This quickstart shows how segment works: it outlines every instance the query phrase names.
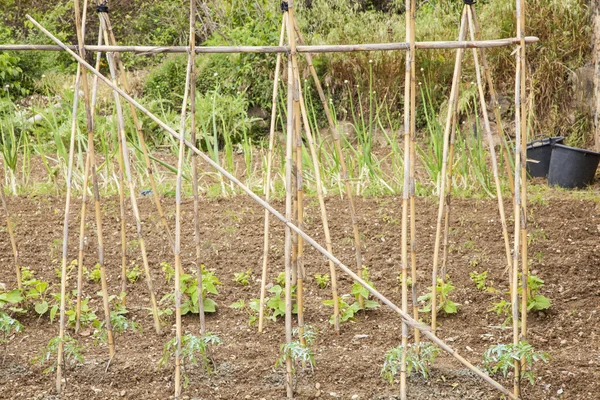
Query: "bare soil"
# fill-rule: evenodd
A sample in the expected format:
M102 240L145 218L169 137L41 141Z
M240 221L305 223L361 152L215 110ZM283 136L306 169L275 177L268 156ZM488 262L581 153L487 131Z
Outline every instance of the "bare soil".
M551 299L552 307L545 312L529 313L529 340L536 349L548 352L552 358L548 364L539 363L533 367L538 376L534 385L525 385L523 399L595 399L600 391L600 206L598 202L581 200L551 200L530 205L531 270L546 283L541 293ZM219 295L213 296L219 311L207 316L207 327L224 341L212 349L217 372L208 376L195 369L189 372L190 384L184 391L185 399L284 399L284 370L273 367L285 339L283 321L269 322L263 335L247 325L247 314L229 307L234 301L258 297L262 247L263 210L249 199L241 196L229 199L202 200L200 220L204 264L220 278ZM316 363L314 371L298 371L295 382L297 399L332 398L395 399L400 391L380 377L385 352L401 342L401 322L397 315L384 307L359 314L356 321L343 323L341 336L336 335L328 321L332 309L321 304L330 297L330 289L318 289L313 274L329 272L326 260L310 248L306 248L306 322L320 330L314 347ZM461 304L457 315L441 317L438 335L473 363L480 366L483 352L492 345L511 342L511 330L501 326L503 319L488 311L501 295L478 291L468 275L472 271L488 271L488 285L500 290L508 289L503 242L495 200L457 200L453 202L448 270L454 285L453 300ZM116 337L117 355L106 372L108 351L105 344L96 345L85 329L78 335L70 332L84 347L85 362L68 370L63 399L168 399L173 395L173 364L159 370L157 365L166 342L174 336L174 318L170 318L160 337L154 332L145 282L141 280L129 286L128 307L131 316L143 326L143 333L127 333ZM52 292L60 290L56 269L59 265L64 199L48 197L10 199L22 264L53 285ZM375 287L399 305L401 198L385 197L356 200L365 247L363 254ZM42 374L44 367L30 362L58 331L58 324L30 313L19 318L26 327L23 333L9 338L6 359L0 371L0 399L55 399L54 374ZM500 395L445 353L435 363L428 381L416 375L409 377L410 399L500 399ZM165 280L159 263L174 261L150 198L140 198L146 240L158 299L173 289ZM437 206L433 200L417 199L419 293L424 293L431 279L431 264ZM106 259L110 294L120 293L119 205L116 197L103 200ZM355 265L346 200L327 198L335 254L348 265ZM195 271L191 200L184 201L183 261L185 271ZM272 221L270 283L283 268L283 229L280 223ZM0 280L9 287L15 286L10 244L5 229L0 234ZM306 231L321 243L325 243L316 200L307 198ZM127 219L130 262L142 266L133 217L129 205ZM76 259L79 202L75 202L71 216L70 259ZM97 284L86 282L85 292L99 317L103 314ZM96 264L96 237L88 234L85 266ZM232 282L233 274L252 268L254 274L248 287ZM198 333L198 315L188 315L183 318L185 333ZM349 293L352 282L340 272L340 294ZM173 199L164 199L165 210L174 210ZM512 378L495 377L509 388ZM88 229L94 229L93 216L88 214ZM76 281L71 274L68 288L73 289ZM275 202L277 209L283 209L281 202Z

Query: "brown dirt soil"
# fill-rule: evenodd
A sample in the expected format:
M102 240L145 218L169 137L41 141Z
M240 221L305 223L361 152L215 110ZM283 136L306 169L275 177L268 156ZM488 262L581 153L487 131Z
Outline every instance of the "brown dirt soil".
M546 283L541 293L552 300L550 311L529 314L529 339L536 349L550 352L551 362L533 366L538 377L534 386L525 386L523 399L595 399L600 391L600 311L600 205L594 201L552 200L531 205L530 250L532 271ZM214 296L219 311L207 316L207 327L224 341L212 349L217 372L207 376L196 370L189 371L190 384L183 392L186 399L284 399L284 370L273 367L285 339L283 321L269 322L263 335L247 325L246 313L228 308L233 301L258 297L262 246L263 210L249 199L241 196L229 199L202 200L200 220L204 263L222 280L218 295ZM313 274L329 272L327 262L311 248L306 248L306 322L320 330L314 347L316 363L314 371L298 372L295 385L298 399L329 398L395 399L400 391L379 377L385 352L401 342L401 322L397 315L385 308L360 314L355 322L343 323L341 336L335 335L328 321L331 310L320 303L331 295L329 289L318 289ZM450 240L449 273L456 288L452 298L462 305L457 315L441 317L438 335L476 365L481 365L482 354L490 345L511 342L511 330L501 327L503 319L488 311L501 295L478 291L468 275L472 271L488 271L488 285L507 290L503 244L495 200L457 200L453 202ZM167 399L173 395L173 363L160 370L157 366L165 343L174 336L174 317L169 318L161 336L156 335L148 312L149 296L143 279L129 287L128 308L132 317L143 326L143 333L126 333L116 337L117 355L105 373L108 355L106 344L94 345L88 331L75 336L84 347L85 362L68 369L63 399ZM59 265L64 199L43 197L20 198L10 200L23 265L35 271L37 277L51 282L53 293L60 289L55 270ZM363 253L376 289L400 305L399 285L401 200L398 196L357 200L357 207L365 248ZM54 374L42 374L44 367L30 362L58 331L58 324L30 313L19 318L26 327L23 333L9 338L6 360L0 371L0 399L54 399ZM413 399L497 399L501 396L448 355L440 355L427 381L416 375L409 377L409 396ZM174 261L149 198L140 198L151 267L159 299L173 289L165 280L159 263ZM437 205L433 200L417 199L419 292L423 293L430 276ZM110 294L120 292L119 205L115 197L103 201L106 256ZM348 265L353 265L352 232L345 200L327 198L335 254ZM183 250L184 269L193 272L192 200L184 201ZM5 230L0 233L0 280L12 288L15 284L10 244ZM273 220L270 283L283 268L283 227ZM320 242L324 242L316 200L307 198L306 231ZM129 261L142 266L135 235L135 225L128 205ZM86 282L85 293L99 318L103 315L98 284ZM76 211L71 214L70 259L76 258L79 219ZM88 267L96 262L95 234L89 234L85 260ZM233 273L253 269L251 284L243 287L232 281ZM183 318L185 333L198 333L198 316L188 315ZM340 293L350 293L352 281L339 272ZM172 198L163 200L166 210L174 210ZM509 388L511 378L495 377ZM94 229L93 215L88 215L88 229ZM76 281L71 274L68 288L73 289ZM283 209L281 202L274 202L277 209ZM173 211L168 216L173 226ZM77 201L72 210L79 210Z

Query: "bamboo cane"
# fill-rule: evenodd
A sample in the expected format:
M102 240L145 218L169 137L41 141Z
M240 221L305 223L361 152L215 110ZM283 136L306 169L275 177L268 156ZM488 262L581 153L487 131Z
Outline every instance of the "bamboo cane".
M514 225L515 229L514 234L514 242L513 259L511 283L511 297L513 328L513 344L518 346L519 338L519 315L518 292L518 274L519 258L521 247L521 240L526 240L526 238L521 238L522 231L521 227L522 209L521 199L522 191L520 166L523 158L522 150L521 130L523 126L521 119L522 118L521 109L522 101L521 82L523 78L523 73L521 61L521 52L517 50L516 55L515 103L515 133L516 131L515 178ZM513 392L515 396L518 396L520 391L520 360L515 360L514 365L514 383ZM521 9L519 0L517 0L517 21L521 20L520 15ZM519 29L520 22L519 22L517 29Z
M416 175L416 50L415 46L416 26L415 22L416 18L416 4L415 0L411 0L410 17L411 32L409 40L411 47L411 55L410 80L411 85L410 98L410 104L411 108L410 115L410 152L409 185L410 221L410 240L411 262L411 272L412 288L411 297L413 309L413 318L418 321L419 319L418 303L417 299L418 295L418 284L416 258L416 201L415 197ZM415 345L420 345L420 332L415 329L414 334Z
M523 154L520 165L521 171L521 206L522 210L521 223L522 256L521 260L522 286L521 313L521 339L526 341L527 333L527 314L529 265L528 260L528 232L527 209L527 173L526 169L527 151L527 115L526 82L527 76L526 63L525 22L525 12L526 0L517 0L518 11L517 12L517 35L520 39L520 48L519 46L521 78L519 90L521 104L520 137L521 147ZM519 372L526 370L525 358L521 360Z
M9 236L13 253L15 270L16 274L17 284L18 289L22 289L21 270L19 264L19 257L18 250L14 233L11 219L4 191L4 186L0 181L0 198L5 214L7 229Z
M269 136L269 146L267 158L267 167L265 189L265 199L268 203L270 200L271 173L277 113L277 101L281 62L281 54L278 54L276 64L273 88L272 105L271 120ZM266 287L268 260L269 244L269 212L265 209L264 222L263 259L261 280L260 297L259 320L258 331L262 333L264 320L264 305L266 293ZM279 43L280 47L284 42L288 13L284 13L282 20L281 30Z
M285 172L286 191L285 212L287 221L292 218L292 159L294 111L293 103L294 91L292 58L288 57L288 69L287 126ZM292 232L290 227L286 227L285 232L284 254L285 258L285 328L286 344L292 343L292 313L291 290L291 258ZM290 355L286 353L286 378L285 382L287 399L293 399L292 373L292 360ZM289 39L291 38L289 24L287 30Z
M505 247L507 266L510 270L511 262L511 251L505 212L501 185L499 177L496 154L495 147L493 140L485 98L482 75L479 60L479 53L477 49L473 49L473 54L481 109L488 142L492 167L497 194L498 208L499 210ZM469 26L471 34L471 38L475 38L475 30L471 6L467 6Z
M78 252L78 266L76 310L76 323L75 332L79 332L80 324L82 298L83 282L83 266L85 241L85 235L87 208L87 203L90 168L90 155L88 150L86 155L82 191L82 199L80 215L79 247ZM91 106L92 108L92 119L95 115L95 109L97 97L98 77L94 75L93 81ZM79 100L79 96L74 96L74 102L72 126L72 134L77 131L77 104ZM101 45L103 40L102 26L100 23L98 37L98 44ZM96 55L96 69L100 69L101 55L100 51ZM75 93L79 93L79 83L76 79L75 89Z
M297 46L297 53L340 53L374 51L408 51L410 47L406 42L393 43L354 44L340 45L327 45ZM519 38L501 38L503 39L486 40L473 42L467 41L428 41L415 43L416 48L429 50L442 49L494 48L511 46L520 43ZM185 46L101 46L87 45L84 50L94 52L130 52L145 55L151 55L165 53L187 53L190 49ZM196 53L211 54L257 53L289 53L289 46L204 46L195 48ZM60 51L65 49L60 46L46 45L32 45L19 44L15 45L0 45L0 51ZM539 37L529 36L525 38L527 44L539 42ZM77 50L76 46L66 46L71 50Z
M147 283L151 301L151 307L153 315L156 332L160 334L160 322L158 314L158 310L153 283L149 266L145 241L142 229L141 219L135 193L135 189L129 157L129 152L126 138L124 116L123 111L118 93L113 91L115 102L115 107L117 112L118 130L118 136L119 144L123 154L123 168L127 181L132 209L136 223L137 234ZM116 67L114 58L112 53L107 53L107 57L110 74L114 84L117 85ZM107 28L103 20L100 20L104 30L105 40L108 40L107 33Z
M206 330L203 291L203 284L201 254L200 225L199 227L199 211L198 164L197 155L191 151L192 167L192 188L194 200L194 239L196 251L197 283L200 335L204 337ZM191 34L190 41L191 72L190 81L190 121L191 141L195 146L197 142L196 135L196 73L195 64L196 60L195 43L195 16L194 21L190 20L190 30ZM190 1L190 15L196 16L196 1Z
M410 50L406 53L405 66L404 117L404 166L403 193L401 227L401 274L402 280L401 285L402 311L408 314L408 249L407 245L408 237L408 218L409 208L410 174L411 155L410 148L410 135L411 87L411 59L415 53ZM401 400L407 400L407 360L408 338L408 327L405 321L403 321L401 334L403 351L402 350L400 369L400 396ZM411 18L410 16L412 3L411 0L406 0L406 9L405 13L406 21L406 39L410 40L412 34Z
M451 347L432 333L430 328L416 321L388 299L367 283L311 237L294 225L285 217L251 190L234 176L228 172L188 141L184 140L185 144L197 154L214 169L220 173L240 188L257 203L267 210L288 228L294 231L319 252L326 257L351 278L366 289L376 298L389 307L411 326L420 330L422 334L452 356L486 382L511 399L518 399L516 396L486 374L474 366L461 356ZM167 124L162 121L129 95L115 85L82 58L72 51L28 14L27 19L38 29L67 52L78 62L101 79L105 83L152 120L173 137L181 141L181 136ZM288 63L288 70L292 68Z
M492 106L498 130L497 133L502 142L502 151L506 172L508 178L511 195L514 200L514 187L513 170L509 156L509 145L506 132L504 131L498 98L488 64L485 55L485 51L481 48L480 53L481 66L483 70L490 96ZM478 20L475 6L470 5L474 23L475 37L478 41L481 37L481 31Z
M361 253L362 249L358 224L350 180L344 153L342 149L340 134L332 117L328 102L323 90L319 77L313 64L311 53L306 53L306 60L322 104L328 122L329 130L333 138L335 153L340 163L341 177L344 182L344 186L349 207L348 209L353 229L356 263L356 271L360 276L362 267L363 262ZM304 44L304 40L296 20L294 24L299 43ZM363 299L359 296L359 303L362 308Z
M126 301L127 283L127 248L126 225L125 197L124 178L124 157L127 153L124 154L124 150L120 136L125 135L124 130L124 122L120 114L118 124L118 136L117 140L118 144L118 164L119 168L118 177L118 187L120 214L121 242L121 292L123 295L123 305ZM114 93L115 100L115 104L118 104L117 108L121 109L118 94ZM116 76L111 69L111 74L113 82L117 83ZM107 59L109 59L109 53L106 53ZM109 64L112 62L110 59Z
M296 53L293 51L290 53L293 65L293 70L297 84L297 88L300 106L305 132L311 155L312 162L314 167L317 195L320 207L321 216L327 248L330 253L333 253L331 238L324 198L319 163L305 105L303 97ZM332 297L334 308L334 328L337 334L340 330L339 323L339 308L337 282L337 275L334 264L329 261L332 292ZM295 38L292 33L292 28L290 23L289 34L292 41L291 48L295 49ZM293 21L293 10L290 3L290 20Z
M301 131L300 106L296 100L295 103L294 118L295 116L295 136L294 134L296 163L296 208L296 216L297 226L303 230L304 209L303 196L304 196L303 183L303 162L302 158L303 154L303 144ZM297 279L296 283L298 314L297 313L300 344L305 345L304 330L304 309L303 288L304 272L303 249L304 246L302 237L296 234L296 264L295 264ZM296 78L297 85L301 84L297 76Z
M444 213L444 200L446 188L447 171L449 147L449 142L452 117L452 111L456 102L462 67L463 49L458 49L456 57L452 85L448 107L449 112L446 121L443 139L443 151L442 168L439 189L439 202L434 249L432 280L431 327L434 335L436 331L437 317L437 291L436 293L438 270L439 256L439 252L441 236L441 226ZM459 34L459 38L465 36L466 24L461 24L462 28ZM463 9L463 13L461 20L466 18L466 9Z
M146 169L153 195L154 202L162 224L167 236L171 249L173 246L173 240L167 220L160 200L160 196L154 175L154 173L141 123L133 106L129 104L132 117L137 134L139 144L142 151L145 163ZM113 54L121 75L121 81L126 92L131 93L126 70L119 54L115 53ZM109 34L110 43L116 45L116 39L112 27L108 13L101 13L101 18L103 18Z

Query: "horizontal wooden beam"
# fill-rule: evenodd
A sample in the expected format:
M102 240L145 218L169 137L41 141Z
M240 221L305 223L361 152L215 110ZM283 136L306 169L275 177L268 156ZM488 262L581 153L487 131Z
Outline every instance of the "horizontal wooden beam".
M396 42L394 43L356 44L342 45L327 45L297 46L297 52L302 53L334 53L376 51L404 51L409 50L409 44L405 42ZM519 45L519 39L513 38L477 41L440 41L416 42L416 48L425 50L481 48L492 48ZM90 52L129 52L141 55L148 55L166 53L186 53L190 50L188 46L108 46L86 45L85 49ZM290 50L288 46L206 46L196 48L197 53L211 54L224 53L288 53ZM0 44L0 51L64 51L60 46L54 45ZM539 37L525 37L525 43L529 44L539 42ZM76 51L76 46L68 46L72 50Z

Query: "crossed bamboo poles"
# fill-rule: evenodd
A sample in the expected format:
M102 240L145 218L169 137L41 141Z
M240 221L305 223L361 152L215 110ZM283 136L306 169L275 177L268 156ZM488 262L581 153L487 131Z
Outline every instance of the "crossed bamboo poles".
M480 376L505 394L510 398L517 398L517 396L507 391L490 378L483 374L471 365L454 351L446 345L425 327L412 318L404 311L396 306L384 297L378 292L370 287L357 275L349 269L295 225L291 223L289 218L285 218L257 196L253 193L234 177L215 163L196 148L193 143L186 141L183 132L178 135L176 132L150 113L123 91L106 78L99 74L96 69L89 65L79 56L70 50L32 19L28 17L36 26L79 61L80 65L88 69L110 86L113 90L139 109L156 122L164 129L176 138L180 139L180 145L184 144L192 149L195 154L199 155L207 162L234 183L238 185L256 201L286 224L287 229L286 240L286 248L291 250L291 236L292 232L297 235L310 244L327 257L330 261L352 277L356 281L365 287L377 298L393 309L402 316L405 325L414 327L422 331L424 335L449 352L456 358L471 369ZM286 326L288 320L291 321L290 283L291 277L291 261L291 251L288 250L286 258L286 297L288 301L286 309ZM288 135L286 150L287 159L290 161L286 173L286 178L291 177L292 167L291 158L293 143L293 139L292 135ZM294 110L294 96L296 95L300 104L301 112L303 103L300 90L288 93L288 110ZM298 123L289 112L288 117L288 132L293 133L294 128ZM292 52L292 56L288 61L289 76L294 75L294 60L295 52ZM286 198L286 209L288 215L292 205L291 196L291 192L289 189ZM287 85L294 90L294 84L299 85L299 81L295 83L290 80ZM192 68L188 68L188 80L191 73ZM303 115L304 121L307 127L306 115ZM66 213L66 225L68 225L68 213ZM524 44L525 39L521 34L522 44ZM70 190L68 192L67 201L69 198ZM82 36L78 33L78 40ZM296 75L297 73L297 59L296 61ZM84 79L84 88L87 83ZM88 127L90 124L90 119L88 119ZM121 141L125 136L121 135ZM94 165L92 160L92 172ZM515 278L513 285L517 282ZM309 137L309 144L312 142ZM194 53L193 49L189 53ZM291 184L287 186L291 189ZM290 30L288 26L288 35ZM515 289L512 294L516 293ZM193 44L189 47L193 48ZM86 100L90 98L86 96ZM86 105L90 103L86 101Z
M288 135L292 135L292 154L286 156L286 162L292 164L292 176L286 178L286 189L295 186L290 215L301 229L303 222L303 201L302 154L303 144L301 130L303 125L308 144L315 175L317 194L328 252L332 253L331 238L326 211L318 158L303 96L297 57L297 43L304 44L304 40L294 15L293 8L288 5L288 9L283 11L282 25L279 46L284 46L286 31L292 64L291 74L288 73L288 80L292 81L291 88L288 82L288 90L292 90L292 106L288 105L288 112L292 112L292 118L288 120ZM324 109L330 131L333 138L336 155L340 162L341 175L349 205L349 212L353 229L356 266L357 274L361 273L362 264L361 243L353 196L347 167L339 133L330 111L327 99L312 61L312 55L306 52L306 61ZM291 279L297 286L298 321L300 333L303 333L303 282L305 273L303 261L303 238L294 236L291 241L290 257ZM278 54L276 64L273 90L271 119L265 190L265 200L270 201L271 174L277 111L276 105L282 56ZM265 211L263 255L258 331L263 332L269 245L269 213ZM329 261L334 313L334 330L339 333L339 307L335 266ZM363 301L362 296L358 301L362 307Z

